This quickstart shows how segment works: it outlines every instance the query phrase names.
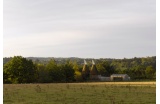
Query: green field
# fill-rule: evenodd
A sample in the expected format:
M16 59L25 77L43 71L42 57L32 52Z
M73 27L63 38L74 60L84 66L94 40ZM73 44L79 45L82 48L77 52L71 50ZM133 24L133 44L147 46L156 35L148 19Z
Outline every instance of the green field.
M3 87L3 100L4 104L155 104L156 102L156 83L154 82L96 82L94 83L64 83L44 84L4 84Z

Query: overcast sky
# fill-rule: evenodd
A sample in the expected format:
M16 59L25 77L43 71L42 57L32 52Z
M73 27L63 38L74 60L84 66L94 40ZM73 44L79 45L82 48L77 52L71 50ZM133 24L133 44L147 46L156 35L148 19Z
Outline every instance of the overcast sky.
M156 0L4 0L4 9L3 20L4 24L3 47L3 56L8 57L16 55L20 55L24 57L69 57L94 58L128 58L137 57L156 56Z

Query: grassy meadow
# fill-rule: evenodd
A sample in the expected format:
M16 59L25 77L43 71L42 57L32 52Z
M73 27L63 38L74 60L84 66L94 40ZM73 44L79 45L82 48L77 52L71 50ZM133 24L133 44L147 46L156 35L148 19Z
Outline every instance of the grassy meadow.
M63 83L43 84L4 84L3 87L3 100L4 104L155 104L156 102L156 82L92 82L88 83Z

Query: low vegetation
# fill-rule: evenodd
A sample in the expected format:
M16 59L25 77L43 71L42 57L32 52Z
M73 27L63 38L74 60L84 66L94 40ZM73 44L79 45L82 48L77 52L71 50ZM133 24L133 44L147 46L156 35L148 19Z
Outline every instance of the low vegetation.
M156 102L156 86L155 82L97 82L91 83L64 83L44 84L4 84L3 89L4 87L4 93L3 91L4 96L3 101L4 99L4 104L155 104Z

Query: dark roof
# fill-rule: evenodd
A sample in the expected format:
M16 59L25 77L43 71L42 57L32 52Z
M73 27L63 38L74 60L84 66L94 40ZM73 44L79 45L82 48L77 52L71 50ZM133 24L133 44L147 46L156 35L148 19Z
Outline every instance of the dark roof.
M93 75L98 75L98 71L95 64L93 64L91 68L90 74Z
M82 73L89 74L90 71L88 65L84 64L82 71Z
M126 74L112 74L111 76L117 77L120 76L129 76Z

